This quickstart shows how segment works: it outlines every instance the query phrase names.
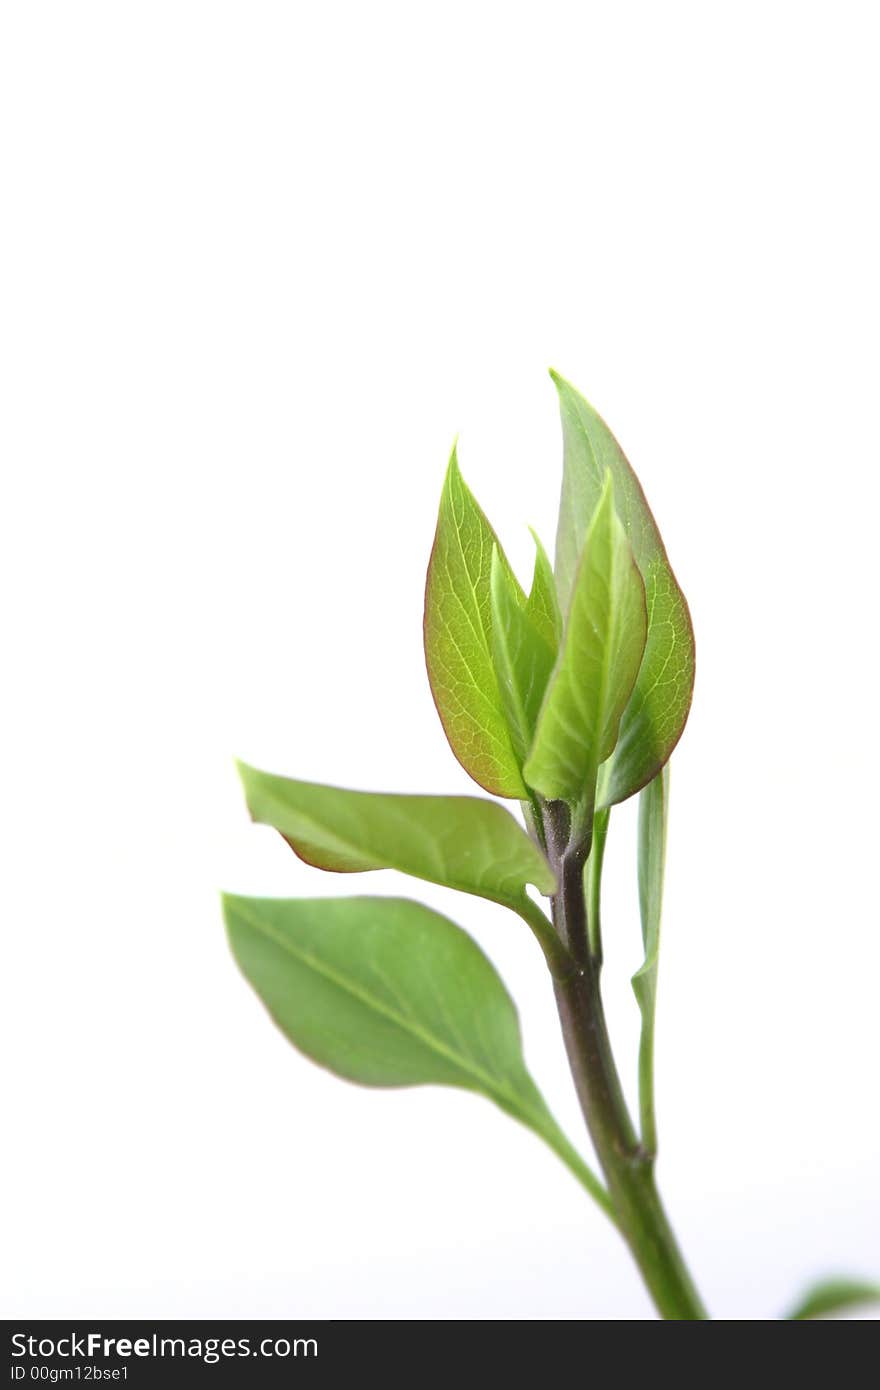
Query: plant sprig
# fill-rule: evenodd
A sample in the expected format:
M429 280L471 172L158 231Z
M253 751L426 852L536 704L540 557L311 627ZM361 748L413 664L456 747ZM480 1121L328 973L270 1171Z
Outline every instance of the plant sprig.
M224 897L229 940L239 966L288 1040L321 1066L366 1086L450 1085L481 1093L544 1140L605 1212L627 1242L661 1317L700 1320L707 1315L680 1252L656 1187L657 1126L654 1093L654 1043L670 758L688 718L694 682L694 641L689 612L640 484L612 433L585 399L553 372L561 409L565 459L554 568L538 538L531 587L522 588L496 535L461 475L455 447L446 474L425 589L424 648L431 689L452 752L474 781L489 794L520 804L526 829L498 802L476 797L395 795L326 787L238 765L252 818L275 829L304 861L327 872L358 873L386 868L496 902L528 923L549 967L571 1072L602 1177L584 1160L557 1124L524 1064L516 1009L493 965L461 927L414 901L376 897L297 900ZM600 981L602 961L601 878L611 807L637 794L639 799L637 868L644 962L631 981L641 1015L638 1125L628 1111L606 1027ZM827 1315L878 1294L864 1282L836 1279L806 1295L788 1317L799 1320ZM549 900L549 917L533 899L530 886Z

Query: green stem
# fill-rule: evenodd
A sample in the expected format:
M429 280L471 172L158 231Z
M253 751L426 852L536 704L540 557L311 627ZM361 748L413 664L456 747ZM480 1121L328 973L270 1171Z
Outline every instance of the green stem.
M656 1156L658 1146L654 1097L654 1028L642 1026L639 1045L638 1064L639 1101L641 1140L644 1151L652 1158Z
M641 1148L624 1098L607 1031L599 981L600 965L589 950L576 950L576 943L588 943L587 909L584 887L584 853L576 843L563 846L564 818L553 804L549 805L546 823L548 846L561 889L553 901L554 925L582 967L578 973L553 982L569 1062L582 1111L618 1216L618 1223L660 1314L664 1319L697 1320L707 1316L688 1272L656 1188L652 1158Z
M589 941L591 953L596 961L601 964L602 958L601 920L600 907L601 879L605 847L610 816L610 808L603 808L594 814L592 848L587 864L587 883L588 905L587 916Z
M657 1153L657 1135L654 1082L654 1047L656 1003L668 807L669 777L668 765L639 795L638 836L638 868L639 900L645 960L632 982L642 1015L642 1023L638 1063L641 1145L651 1156Z

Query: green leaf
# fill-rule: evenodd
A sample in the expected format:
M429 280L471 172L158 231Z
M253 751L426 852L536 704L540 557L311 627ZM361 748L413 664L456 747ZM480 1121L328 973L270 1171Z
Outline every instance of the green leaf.
M530 530L536 546L536 554L532 585L526 604L526 612L535 627L555 654L558 648L562 632L562 617L559 605L554 574L547 554L536 532Z
M492 658L490 574L493 550L497 545L506 574L521 600L525 599L492 529L460 474L456 452L453 448L441 498L437 529L428 569L425 600L424 641L428 675L437 710L453 752L466 771L490 793L519 800L527 795L513 747Z
M533 909L524 887L529 882L546 895L555 891L555 878L544 855L504 807L481 798L383 794L347 790L271 775L239 762L238 766L252 818L277 829L300 857L319 868L345 872L392 868L425 880L491 899L522 913L525 901Z
M494 663L513 747L520 768L531 746L539 712L556 655L556 645L550 645L545 637L546 625L542 620L548 616L541 606L533 605L532 612L538 611L540 627L530 614L528 602L521 602L497 548L492 554L491 575L492 649Z
M821 1282L810 1289L786 1316L786 1320L805 1320L822 1318L860 1306L880 1302L880 1285L860 1280L838 1278Z
M642 1146L647 1153L656 1154L657 1141L654 1105L654 1043L657 981L665 862L669 780L667 766L640 792L638 824L638 879L641 923L645 960L631 980L642 1017L639 1057L639 1086Z
M228 935L237 963L288 1040L314 1061L350 1081L385 1088L437 1083L480 1093L542 1137L609 1212L607 1194L559 1129L524 1064L515 1006L491 963L467 934L443 916L409 900L360 898L304 900L251 899L228 895L223 899Z
M598 502L606 471L612 472L616 506L645 584L648 615L648 636L643 660L633 695L621 721L620 734L613 760L603 772L599 804L609 805L622 801L646 785L669 757L684 728L691 702L695 664L693 632L687 603L671 569L660 534L634 472L610 430L585 399L566 380L551 372L560 398L564 445L564 472L556 550L556 571L561 605L566 606L591 517Z
M645 590L623 528L615 512L612 478L608 475L582 549L560 651L539 718L534 744L524 769L525 780L547 798L578 802L592 799L599 765L610 755L616 744L621 716L633 689L645 645L646 627Z

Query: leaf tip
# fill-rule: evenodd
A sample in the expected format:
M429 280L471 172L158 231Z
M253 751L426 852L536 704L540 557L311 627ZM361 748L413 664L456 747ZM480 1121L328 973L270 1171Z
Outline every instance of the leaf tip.
M455 477L461 477L458 455L459 434L455 434L449 457L447 468L447 480L450 476Z
M235 768L246 795L247 796L254 777L256 774L256 769L237 757L234 761Z
M235 907L238 900L237 896L222 890L219 896L222 916L227 932L231 930Z
M255 807L255 799L259 792L259 780L263 775L256 768L239 759L235 759L235 765L241 784L248 813L253 821L259 821Z
M548 371L556 387L562 407L567 407L583 421L584 411L590 423L600 425L606 430L608 429L595 407L591 403L570 381L552 368Z
M549 369L549 374L556 388L561 400L572 397L578 397L580 393L578 393L571 382L555 369L551 367Z
M809 1288L794 1307L785 1315L785 1320L817 1320L832 1317L837 1313L845 1313L857 1307L880 1302L880 1285L859 1279L837 1277L825 1280Z

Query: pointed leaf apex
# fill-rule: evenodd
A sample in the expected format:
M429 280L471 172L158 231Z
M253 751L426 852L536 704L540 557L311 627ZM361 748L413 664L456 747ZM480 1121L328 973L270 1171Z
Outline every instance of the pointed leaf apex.
M447 479L451 476L461 476L460 467L457 454L459 439L460 435L456 434L451 449L447 467Z
M450 459L440 503L438 523L427 574L423 631L428 675L435 704L453 752L467 772L491 794L522 800L525 790L511 742L491 653L491 561L495 546L519 601L524 601L522 590L486 517L460 473L455 447Z
M249 788L256 770L241 759L236 758L234 761L235 768L245 793L246 800L248 798Z
M561 636L562 620L557 598L555 580L551 564L539 535L534 528L529 527L535 546L535 555L532 581L526 606L529 615L555 654Z
M547 553L539 534L535 528L530 525L527 528L534 542L537 554L536 559L539 557L546 559L548 567L550 566L549 558L547 557Z
M604 773L599 805L608 806L628 798L647 784L667 761L682 732L690 706L695 666L693 632L686 601L671 569L657 526L638 480L613 433L596 410L574 387L554 373L560 400L563 440L563 483L556 547L555 574L560 604L565 611L570 601L585 541L602 494L607 469L611 469L614 491L614 510L624 530L646 587L650 618L647 641L634 695L623 716L614 762Z
M566 378L551 368L550 375L556 387L561 402L567 402L587 411L591 417L600 422L603 428L608 428L599 413L589 400Z

